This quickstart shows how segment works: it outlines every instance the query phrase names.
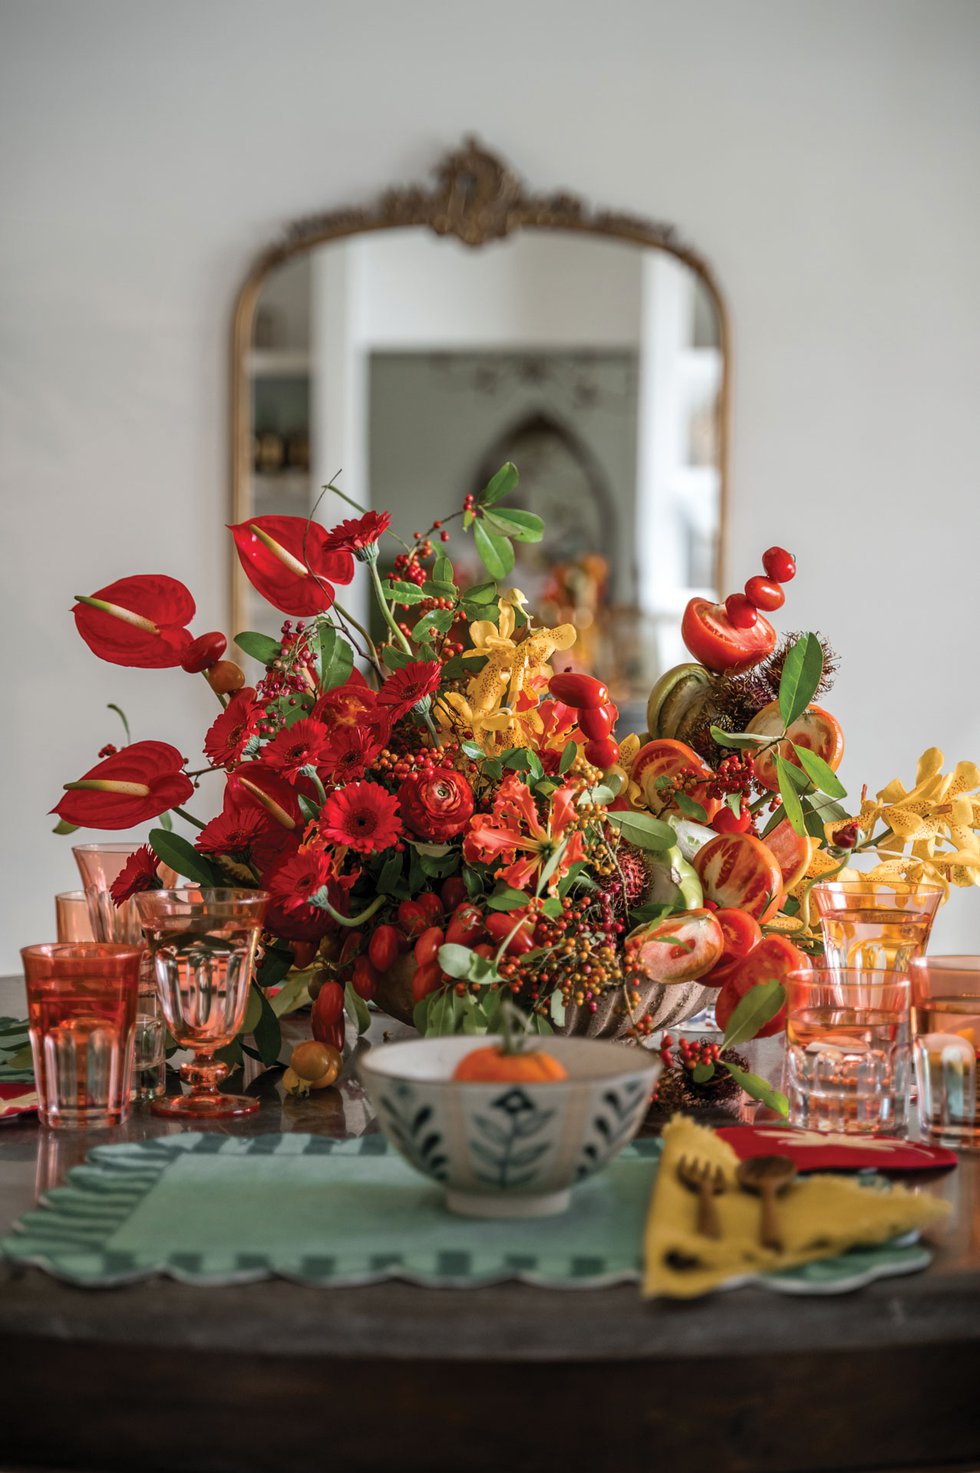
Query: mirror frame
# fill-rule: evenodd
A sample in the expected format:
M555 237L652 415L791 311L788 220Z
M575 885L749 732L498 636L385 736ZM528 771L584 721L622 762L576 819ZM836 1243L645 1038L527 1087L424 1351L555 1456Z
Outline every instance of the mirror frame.
M249 515L249 486L252 459L251 406L247 365L258 298L269 273L293 257L328 242L379 231L423 226L442 236L451 235L473 249L521 230L576 232L664 250L691 268L701 279L717 311L722 369L716 411L719 481L719 520L715 576L720 597L723 588L728 519L731 351L731 328L724 299L708 262L680 238L674 226L617 211L590 208L577 196L563 191L550 195L529 194L519 176L470 136L460 149L450 152L434 169L436 186L387 189L373 205L343 208L306 217L288 226L281 238L263 251L254 262L236 298L233 321L231 377L231 521L238 524ZM230 597L231 631L243 630L247 580L232 549Z

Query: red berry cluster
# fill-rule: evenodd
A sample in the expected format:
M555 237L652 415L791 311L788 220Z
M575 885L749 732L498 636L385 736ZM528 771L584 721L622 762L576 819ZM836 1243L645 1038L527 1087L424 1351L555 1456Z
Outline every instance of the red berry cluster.
M759 575L749 578L744 587L744 593L733 593L726 598L725 605L729 620L735 628L750 629L757 623L759 611L772 612L781 607L785 601L785 594L781 585L792 580L796 571L795 557L780 547L771 547L763 555L762 560L765 576Z

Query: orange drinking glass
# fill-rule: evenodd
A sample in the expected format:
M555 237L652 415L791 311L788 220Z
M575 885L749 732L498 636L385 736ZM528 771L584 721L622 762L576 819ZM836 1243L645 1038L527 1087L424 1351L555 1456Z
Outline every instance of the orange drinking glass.
M907 973L912 959L925 953L934 919L944 892L939 884L890 881L855 880L817 883L812 888L811 895L820 919L824 942L826 964L833 967Z
M80 943L31 945L21 950L25 972L30 1034L41 1122L48 1127L67 1129L90 1129L117 1125L127 1118L129 1110L141 948L118 944Z
M150 1107L154 1113L187 1121L242 1115L258 1109L257 1099L220 1092L217 1085L228 1075L228 1066L214 1057L216 1051L230 1043L243 1024L255 962L259 936L269 897L265 891L187 887L181 889L144 891L135 898L153 964L159 995L166 1021L179 1046L193 1050L194 1061L180 1065L181 1078L190 1086L190 1094L154 1099Z

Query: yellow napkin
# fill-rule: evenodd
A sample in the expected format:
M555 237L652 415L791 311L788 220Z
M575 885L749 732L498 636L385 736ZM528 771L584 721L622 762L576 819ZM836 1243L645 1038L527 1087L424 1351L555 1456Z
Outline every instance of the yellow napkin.
M716 1133L684 1117L675 1116L662 1132L664 1145L645 1230L644 1294L686 1298L701 1295L736 1276L777 1270L835 1255L857 1245L877 1244L933 1223L949 1213L949 1203L896 1186L874 1189L842 1176L816 1174L794 1182L778 1197L777 1212L784 1248L781 1253L759 1245L761 1199L737 1188L735 1174L739 1157ZM683 1155L722 1167L727 1189L714 1198L723 1235L716 1241L697 1234L698 1195L678 1181L676 1166Z

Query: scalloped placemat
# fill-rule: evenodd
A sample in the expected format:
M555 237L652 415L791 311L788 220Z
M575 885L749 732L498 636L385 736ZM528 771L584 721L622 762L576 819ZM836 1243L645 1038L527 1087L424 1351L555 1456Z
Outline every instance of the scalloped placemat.
M9 1259L85 1287L109 1287L160 1275L203 1286L238 1284L277 1276L311 1285L351 1286L397 1278L429 1286L476 1286L512 1279L552 1288L587 1288L640 1280L644 1226L661 1142L644 1138L629 1145L602 1172L575 1187L570 1208L555 1217L531 1220L475 1220L448 1213L442 1188L419 1176L378 1133L343 1141L297 1133L244 1138L190 1131L171 1137L95 1147L63 1186L48 1193L42 1206L25 1214L0 1247ZM851 1289L882 1275L912 1272L927 1265L932 1255L922 1245L894 1243L751 1281L782 1292L827 1294Z

